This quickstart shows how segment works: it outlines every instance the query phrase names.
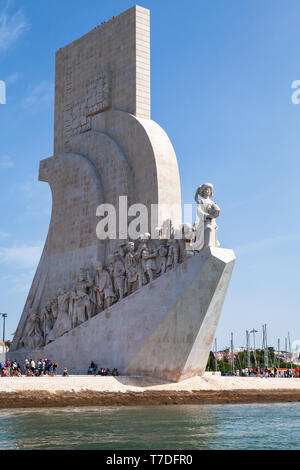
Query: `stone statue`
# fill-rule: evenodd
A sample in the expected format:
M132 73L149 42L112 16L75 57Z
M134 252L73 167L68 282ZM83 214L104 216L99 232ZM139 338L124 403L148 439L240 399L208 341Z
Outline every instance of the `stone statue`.
M156 265L157 251L152 248L150 240L150 235L151 234L147 233L141 236L141 243L139 247L137 256L141 260L143 271L146 277L146 283L147 281L151 282L154 278L154 274L157 269Z
M38 315L38 311L35 309L30 312L27 320L23 337L20 343L27 349L35 349L40 347L44 344L43 337L43 333L40 324L40 320Z
M45 344L49 343L48 342L48 337L54 325L55 321L52 310L52 305L50 301L47 303L42 311L41 316L41 324L43 333L44 343Z
M195 196L195 200L197 204L197 214L203 223L203 224L199 223L198 229L196 233L196 243L197 245L197 240L202 238L200 230L203 230L203 225L204 223L204 239L202 250L208 247L212 247L219 246L216 233L217 229L217 225L215 220L220 214L220 209L217 204L212 201L213 193L213 185L210 183L203 183L197 190Z
M58 301L56 296L52 301L51 304L51 309L53 318L53 322L56 322L58 315Z
M104 269L102 264L100 263L97 267L95 280L95 284L94 288L96 293L96 302L98 309L98 314L104 309L110 307L115 300L116 300L116 296L114 292L113 287L112 281L108 271Z
M156 273L157 274L163 274L166 272L167 262L168 249L166 244L166 240L162 240L162 242L159 247L158 250L158 267Z
M69 305L71 296L71 292L65 293L62 288L59 288L58 293L57 299L58 311L57 319L52 330L51 331L48 337L48 342L53 341L57 338L61 336L72 329L72 319L70 313Z
M71 289L69 293L69 304L68 309L69 315L71 322L71 329L75 328L77 326L76 324L77 318L76 320L75 310L75 306L76 294L74 290L75 289Z
M86 281L89 285L87 288L87 293L90 299L91 303L91 311L90 316L94 316L97 312L97 302L96 293L94 285L89 269L84 268L85 275L85 279Z
M177 241L178 240L172 239L168 242L169 247L167 261L167 271L173 268L178 264L179 260L179 249Z
M73 327L81 324L87 320L92 317L93 309L93 304L91 299L88 293L88 289L93 288L93 283L89 280L87 280L86 274L86 270L83 268L81 268L79 278L77 283L74 287L72 295L73 305L72 311L73 319L72 323Z
M115 291L114 285L113 278L114 262L115 258L113 254L110 254L108 257L107 269L109 273L113 283L113 288Z
M135 246L133 242L128 242L128 251L125 257L125 267L127 280L128 290L128 294L130 294L143 286L143 272L138 260L137 255L135 252Z
M195 255L197 253L196 252L193 248L193 243L195 238L195 234L194 229L189 223L186 223L181 225L180 234L181 232L181 237L178 241L179 251L179 262L183 262L187 259Z
M123 264L125 268L125 259L127 251L127 242L128 244L127 240L126 242L121 244L118 249L118 254L122 263L124 263ZM127 278L125 275L124 286L124 291L125 295L128 291L128 287Z
M118 251L112 256L114 257L110 256L110 269L112 273L112 276L114 285L115 293L116 293L119 300L123 300L125 293L126 295L125 286L125 274L126 274L124 265L121 259Z
M90 285L92 282L92 280L90 274L89 269L85 268L81 268L82 270L85 273L85 277L86 283L87 281Z

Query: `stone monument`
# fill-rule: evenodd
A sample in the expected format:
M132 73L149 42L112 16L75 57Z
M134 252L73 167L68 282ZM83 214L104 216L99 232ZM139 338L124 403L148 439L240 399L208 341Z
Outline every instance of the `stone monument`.
M218 247L216 219L221 211L213 200L213 186L209 183L201 184L195 195L200 223L189 231L181 222L181 198L179 172L175 153L169 138L160 126L150 119L150 10L135 6L58 51L56 57L55 116L54 155L40 162L39 179L50 184L53 198L52 212L48 236L11 348L18 359L47 357L57 361L71 373L85 373L92 359L100 367L116 367L125 375L149 375L176 381L204 372L235 259L234 252ZM127 205L147 207L149 233L141 233L139 239L130 239L120 216L125 195ZM116 238L99 239L96 229L101 205L116 208Z

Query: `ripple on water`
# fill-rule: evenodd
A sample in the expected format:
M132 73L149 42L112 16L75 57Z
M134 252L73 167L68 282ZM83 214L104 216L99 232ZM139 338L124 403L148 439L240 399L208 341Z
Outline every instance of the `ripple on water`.
M136 449L241 449L300 449L300 432L298 424L300 420L300 404L296 403L280 404L218 405L193 405L157 407L103 407L0 410L0 449L105 449L109 450Z

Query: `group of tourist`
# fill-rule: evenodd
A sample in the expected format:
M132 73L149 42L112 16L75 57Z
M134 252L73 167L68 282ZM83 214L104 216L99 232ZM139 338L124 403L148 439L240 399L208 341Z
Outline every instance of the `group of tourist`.
M51 376L55 376L57 375L58 363L50 360L46 359L40 359L37 361L32 360L34 359L27 360L29 359L26 359L24 364L25 374L27 376L42 376L46 375Z
M35 377L48 376L53 377L57 376L58 363L47 359L39 359L37 362L33 359L25 359L24 366L24 375L28 377ZM10 377L14 376L19 377L22 375L21 367L17 360L11 361L8 359L0 364L1 370L1 377ZM117 368L114 368L111 372L109 368L100 368L92 361L88 370L87 375L114 376L119 376L119 372ZM66 366L63 371L62 376L69 376L68 368L67 370Z
M32 359L26 359L24 363L24 375L28 377L48 376L57 376L58 363L47 359L40 359L36 361ZM12 361L8 359L0 365L1 369L1 377L10 377L15 376L20 377L22 374L21 366L16 359Z
M276 367L272 368L262 367L247 368L242 369L241 374L244 377L263 377L290 378L295 377L300 378L298 365L295 369L289 368L285 369L281 369ZM235 375L239 376L241 371L237 370Z
M92 375L109 376L119 376L119 372L117 368L114 368L111 372L109 368L102 368L101 366L98 370L98 366L92 361L89 368L88 369L88 375Z
M8 358L5 362L1 363L0 368L1 366L1 377L17 376L17 377L21 376L21 368L19 363L15 360L11 362Z

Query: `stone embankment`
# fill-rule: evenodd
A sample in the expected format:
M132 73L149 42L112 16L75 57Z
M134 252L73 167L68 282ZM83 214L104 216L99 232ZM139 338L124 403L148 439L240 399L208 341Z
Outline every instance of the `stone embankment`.
M196 377L177 383L168 383L155 378L131 377L72 376L68 377L8 377L0 378L0 408L47 407L76 406L122 406L155 405L206 404L290 402L300 401L300 378L264 378L224 377L207 373L202 377Z

